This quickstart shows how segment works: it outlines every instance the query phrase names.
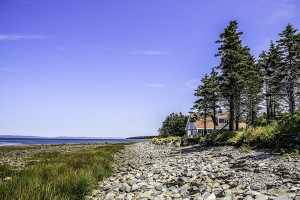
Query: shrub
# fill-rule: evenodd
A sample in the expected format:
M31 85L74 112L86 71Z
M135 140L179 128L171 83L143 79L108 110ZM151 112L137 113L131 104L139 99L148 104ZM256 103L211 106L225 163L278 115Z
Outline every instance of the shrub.
M172 113L168 116L167 117L163 123L161 128L157 131L159 131L159 135L162 137L176 136L183 137L186 133L185 129L188 118L189 117L184 115L180 112L179 114L175 113Z

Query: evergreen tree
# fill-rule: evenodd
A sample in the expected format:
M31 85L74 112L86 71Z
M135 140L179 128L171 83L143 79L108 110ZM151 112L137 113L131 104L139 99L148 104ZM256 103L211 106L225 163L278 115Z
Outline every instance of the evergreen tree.
M220 95L219 84L219 78L218 74L215 70L215 68L212 68L212 73L211 71L210 76L207 83L208 93L207 97L209 101L209 109L208 113L211 117L214 125L214 130L216 129L217 121L216 122L216 117L217 109L220 107L219 102Z
M189 117L184 115L180 112L179 114L175 113L172 113L168 116L166 118L163 123L161 128L158 131L160 136L164 137L175 136L179 136L181 137L185 135L185 129L188 118Z
M194 102L194 105L192 109L196 109L199 114L202 119L203 117L204 129L204 134L208 133L207 132L206 126L207 122L207 120L206 120L208 115L209 105L210 101L208 96L209 90L208 86L209 78L207 74L206 73L203 79L202 77L201 83L202 81L202 85L199 85L194 94L194 95L199 98ZM194 117L197 118L197 115Z
M261 74L259 68L259 66L255 64L255 59L253 55L251 55L250 51L251 50L247 47L244 48L245 52L245 63L247 68L245 68L243 73L245 86L243 89L243 97L244 95L243 104L245 108L247 126L251 126L253 125L258 113L259 109L260 109L259 104L262 100L262 95L261 95L263 84L263 82Z
M214 56L221 56L221 64L216 68L221 70L220 81L220 90L224 98L227 102L229 107L229 130L232 131L234 127L235 113L239 114L236 121L239 122L240 108L240 96L241 98L240 89L239 85L243 84L243 78L240 73L241 69L243 65L244 57L242 43L240 39L240 35L242 35L242 32L237 32L238 25L236 21L230 21L229 26L225 28L224 32L220 36L220 40L216 41L216 43L221 43L221 45L218 49L218 53Z
M280 50L283 60L284 64L283 73L284 77L285 77L283 81L284 86L284 90L286 94L288 104L289 108L289 113L292 115L295 109L295 99L297 95L296 92L298 90L299 86L299 80L300 58L300 33L296 34L296 33L298 29L294 29L292 25L288 24L286 27L286 29L279 34L281 38L281 39L277 41L279 45Z
M203 117L204 129L204 133L206 134L207 133L206 128L207 121L206 120L209 115L212 119L214 126L214 131L216 128L216 116L217 108L219 108L219 90L218 86L219 86L218 78L218 74L213 67L212 71L209 77L206 73L205 76L201 81L203 85L199 85L194 94L194 95L199 98L194 102L195 104L193 108L197 110L201 117Z
M264 83L264 96L266 103L266 116L267 120L274 119L275 119L276 115L276 111L279 106L279 98L283 95L281 94L282 86L282 82L283 78L282 71L282 59L280 55L279 48L279 47L274 45L273 41L271 41L269 50L268 52L264 51L260 54L260 58L258 61L258 65L262 74L263 79Z

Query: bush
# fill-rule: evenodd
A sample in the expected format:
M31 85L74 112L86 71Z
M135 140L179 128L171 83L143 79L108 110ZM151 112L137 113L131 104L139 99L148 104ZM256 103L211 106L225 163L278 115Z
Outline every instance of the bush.
M168 116L167 117L163 123L161 128L158 130L161 137L165 137L174 136L183 137L186 133L185 129L188 118L189 117L184 115L180 112L179 114L175 113L172 113Z
M295 134L300 132L300 111L298 110L296 111L295 111L293 115L292 115L288 113L281 114L278 118L279 132L282 134Z

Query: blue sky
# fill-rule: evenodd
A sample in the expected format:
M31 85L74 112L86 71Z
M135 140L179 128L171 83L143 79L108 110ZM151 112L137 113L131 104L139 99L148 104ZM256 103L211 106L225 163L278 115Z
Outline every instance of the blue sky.
M256 57L263 49L267 49L270 39L277 40L279 34L289 22L296 28L300 28L300 0L253 0L249 1L233 0L228 1L214 0L210 1L198 0L40 0L1 0L0 5L0 118L0 134L48 136L82 136L105 137L122 137L146 135L155 135L165 117L172 112L188 113L195 99L193 95L195 88L205 73L210 73L211 68L218 65L220 59L214 57L218 47L215 43L231 19L239 22L239 31L245 32L242 36L243 44L249 46Z

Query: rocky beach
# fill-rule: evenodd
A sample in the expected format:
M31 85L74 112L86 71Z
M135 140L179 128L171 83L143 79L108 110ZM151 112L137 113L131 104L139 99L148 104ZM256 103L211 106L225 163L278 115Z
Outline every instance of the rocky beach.
M115 154L115 171L114 175L99 183L99 188L93 191L91 196L85 198L89 200L123 200L138 199L142 200L155 199L185 199L212 200L216 199L233 200L238 200L243 199L250 200L254 199L263 200L300 200L300 157L287 157L283 158L278 155L273 154L260 150L250 150L246 152L234 147L229 146L221 147L202 147L198 145L183 147L179 147L164 145L155 145L148 141L129 145L123 150Z

